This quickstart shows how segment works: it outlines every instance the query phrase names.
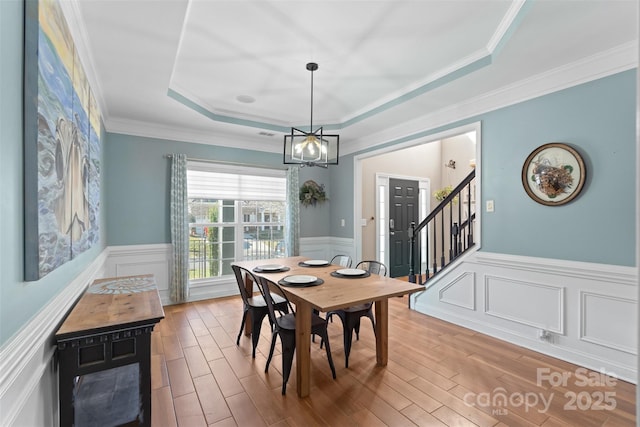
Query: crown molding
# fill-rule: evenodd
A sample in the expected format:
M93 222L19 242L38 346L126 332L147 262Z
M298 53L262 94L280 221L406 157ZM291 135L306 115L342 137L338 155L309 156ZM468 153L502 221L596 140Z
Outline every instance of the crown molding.
M162 125L155 122L144 122L122 119L111 119L105 122L105 127L109 133L116 133L148 138L153 138L173 141L177 141L232 148L241 148L249 150L273 153L282 153L282 139L265 136L263 141L259 141L257 136L254 138L243 138L235 134L212 133L211 131L188 129L181 127Z
M451 106L402 123L385 131L361 137L340 148L343 155L371 149L379 145L423 138L426 130L433 129L463 120L475 117L482 114L585 83L638 67L638 41L632 41L597 54L511 84Z

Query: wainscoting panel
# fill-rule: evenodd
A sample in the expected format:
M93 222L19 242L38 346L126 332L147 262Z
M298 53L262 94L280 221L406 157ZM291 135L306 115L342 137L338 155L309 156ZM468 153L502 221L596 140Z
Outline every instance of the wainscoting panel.
M300 238L300 255L314 259L322 259L331 260L334 256L339 254L351 256L355 265L358 260L354 259L354 252L353 239L332 237L315 237L311 238Z
M330 260L333 256L331 252L331 245L330 238L326 237L314 237L312 238L301 238L299 245L300 251L300 255L314 259L323 259Z
M169 276L168 273L167 262L161 261L154 261L156 262L138 263L118 263L116 266L116 276L120 277L123 276L129 276L145 274L153 274L157 285L160 292L168 291ZM142 273L142 271L146 271L148 273Z
M485 279L485 314L524 324L536 328L546 330L560 334L564 334L563 320L564 316L564 288L528 282L523 282L515 280L487 275Z
M477 252L462 257L456 265L430 281L425 290L411 295L411 305L415 310L530 349L597 371L601 370L633 383L637 382L638 308L637 300L638 284L637 269L628 267Z
M629 335L626 331L630 329L630 325L637 325L637 304L633 300L588 292L581 292L581 334L580 338L584 341L615 349L632 354L637 355L637 334Z
M353 239L349 238L345 238L331 237L330 244L330 252L332 257L339 254L343 255L347 255L351 257L353 261L353 267L355 267L356 263L360 261L355 258L355 248Z
M170 265L172 253L172 246L169 244L156 244L150 245L114 246L108 248L109 254L107 265L107 275L117 277L136 275L153 274L155 278L156 283L163 305L171 304L169 289L170 273Z
M476 310L475 303L476 298L475 293L475 274L470 272L466 272L457 277L447 285L442 287L439 292L439 298L440 302L464 308L470 310Z

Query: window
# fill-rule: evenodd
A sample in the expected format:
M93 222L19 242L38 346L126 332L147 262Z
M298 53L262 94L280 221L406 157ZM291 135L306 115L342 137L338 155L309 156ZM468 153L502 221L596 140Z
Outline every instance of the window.
M286 182L285 171L223 165L203 162L189 161L187 175L189 227L190 232L189 253L189 280L209 279L232 274L231 263L237 260L248 260L274 258L284 256L286 197Z

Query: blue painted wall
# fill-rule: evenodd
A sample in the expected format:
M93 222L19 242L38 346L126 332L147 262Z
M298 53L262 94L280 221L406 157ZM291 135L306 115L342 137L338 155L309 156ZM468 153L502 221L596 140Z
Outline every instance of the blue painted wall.
M165 155L171 153L184 153L190 158L227 162L234 162L283 168L281 154L269 153L216 146L148 138L119 134L107 134L107 140L104 146L105 158L106 196L109 201L105 215L109 232L107 237L108 245L120 245L170 243L169 203L170 161ZM310 208L301 207L301 237L330 235L329 202ZM307 179L312 179L329 187L327 170L319 168L300 168L300 185Z
M482 251L537 257L628 266L635 266L635 203L637 195L635 153L636 69L567 89L432 130L391 142L387 145L425 137L452 128L479 121L482 125L482 208L486 200L495 200L495 213L482 213ZM548 142L564 142L576 147L583 155L587 170L587 181L581 194L568 205L550 207L536 203L525 193L521 181L521 169L525 159L537 147ZM332 192L341 205L331 207L332 215L350 215L353 209L347 202L353 195L353 155L340 160L342 169L332 174ZM333 235L348 237L345 231L333 226Z
M2 60L2 71L0 85L0 137L1 144L0 157L0 186L1 190L0 213L0 347L16 333L52 299L58 294L94 260L105 247L105 229L104 214L101 218L101 243L52 272L39 281L24 282L23 157L23 95L22 91L23 73L23 2L19 0L1 0L0 5L0 56ZM104 192L100 205L105 206ZM104 184L104 173L101 178Z
M483 198L495 200L496 211L483 217L483 250L500 253L630 266L635 266L636 199L637 195L635 151L636 72L630 71L558 92L491 113L483 117L482 144ZM533 202L524 191L520 177L523 161L537 146L549 142L565 142L571 144L581 152L586 163L587 179L581 194L569 204L557 207L549 207Z
M331 235L332 222L332 218L336 218L331 214L331 208L334 203L334 195L331 190L333 188L332 183L332 178L334 170L331 167L327 169L316 167L302 167L299 172L299 184L301 185L307 180L312 180L321 185L324 185L328 201L323 203L319 203L314 206L304 206L300 205L300 237L306 237L327 236Z
M499 253L629 266L635 265L635 100L635 71L628 71L498 110L451 125L455 127L478 121L482 121L482 146L483 200L495 200L495 213L483 213L482 250ZM183 152L192 157L281 166L281 155L188 143L109 134L106 152L108 244L113 245L169 242L168 201L169 161L162 155L172 152ZM567 205L555 207L540 205L529 198L523 189L520 176L523 162L532 150L547 142L565 142L577 147L584 156L588 172L586 185L579 197ZM340 164L329 169L301 168L300 183L310 178L326 185L329 202L313 208L301 208L301 237L328 236L353 238L353 154L340 158ZM418 138L445 130L443 127L412 136ZM345 218L345 227L339 224Z

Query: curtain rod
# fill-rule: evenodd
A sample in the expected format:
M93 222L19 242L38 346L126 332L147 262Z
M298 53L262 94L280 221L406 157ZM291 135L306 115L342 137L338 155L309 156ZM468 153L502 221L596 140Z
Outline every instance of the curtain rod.
M226 165L239 166L259 168L270 169L287 170L287 167L274 167L261 165L257 165L248 163L225 161L214 160L208 159L187 157L187 160L200 162L222 164ZM166 154L162 157L167 158L173 158L173 154Z

